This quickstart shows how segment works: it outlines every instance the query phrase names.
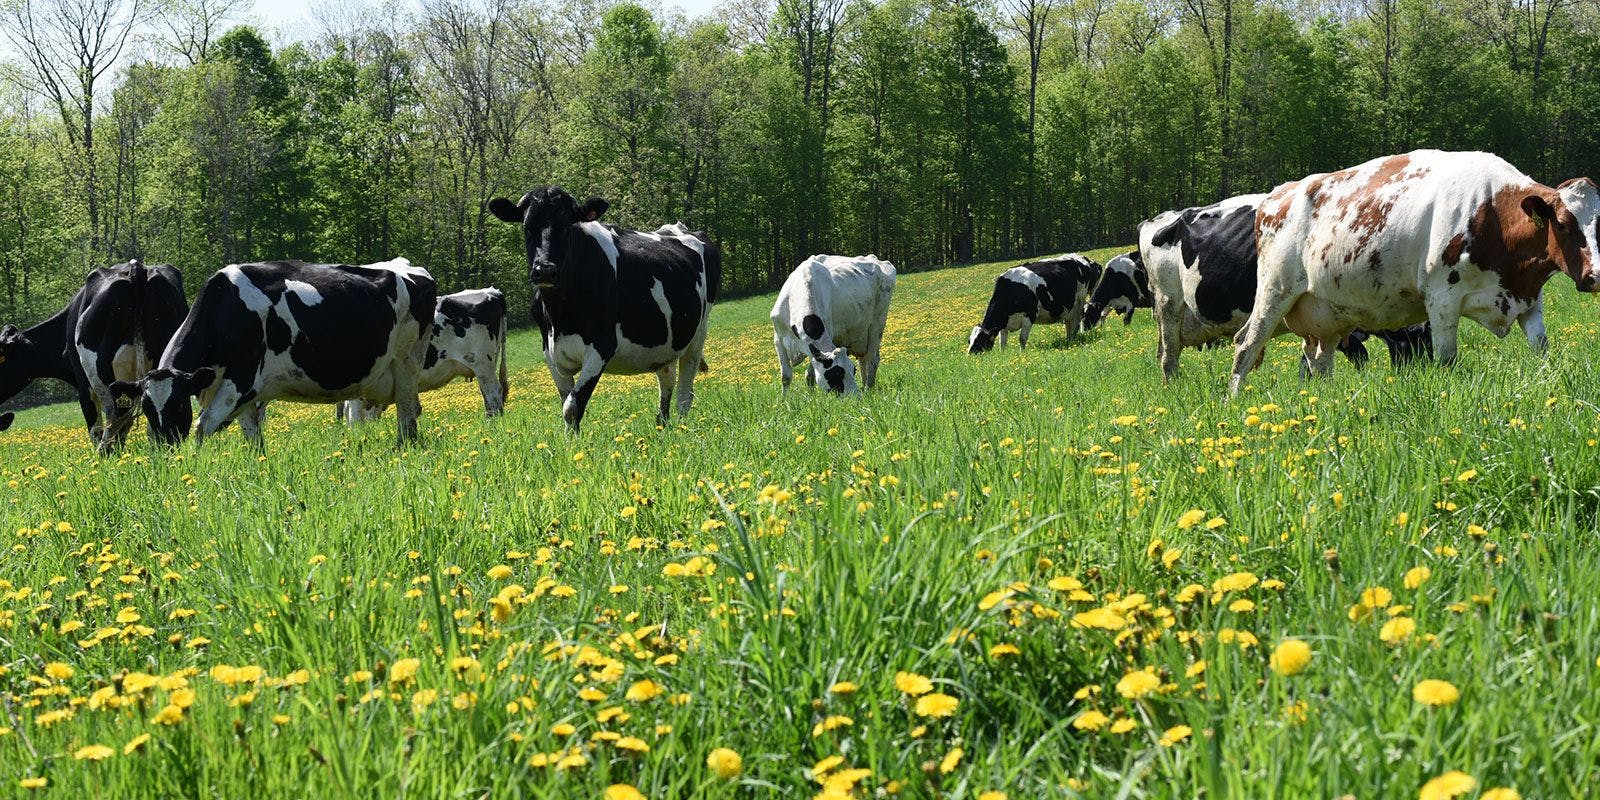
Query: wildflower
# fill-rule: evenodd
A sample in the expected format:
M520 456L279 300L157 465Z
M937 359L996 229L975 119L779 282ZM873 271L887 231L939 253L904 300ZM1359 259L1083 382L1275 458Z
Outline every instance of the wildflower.
M1431 578L1431 569L1426 566L1417 566L1406 572L1403 579L1404 586L1409 590L1415 590Z
M1122 717L1113 722L1109 729L1112 734L1120 734L1129 732L1137 727L1137 722L1131 718L1126 717Z
M925 694L932 691L932 682L926 677L918 674L901 671L896 673L894 680L895 687L900 691L908 695L915 696Z
M1402 643L1411 637L1417 627L1415 621L1408 617L1400 616L1388 620L1381 629L1379 634L1380 640L1387 644L1394 645Z
M1074 614L1072 621L1073 626L1088 628L1097 628L1107 630L1119 630L1127 625L1127 619L1117 612L1109 608L1102 607Z
M416 658L406 658L398 660L389 668L388 681L392 685L409 683L413 681L420 667L420 660Z
M1249 572L1236 572L1222 578L1213 583L1212 591L1218 593L1225 592L1244 591L1258 584L1258 577Z
M948 752L941 761L939 765L939 770L941 774L948 774L956 768L960 761L963 755L963 750L959 747L955 747Z
M632 684L625 693L625 699L631 702L646 702L659 696L665 692L664 688L649 679L645 679Z
M1413 697L1416 702L1433 707L1442 707L1451 705L1459 701L1459 689L1448 681L1433 679L1427 679L1419 682L1414 686Z
M1160 740L1160 745L1170 747L1187 739L1192 733L1192 727L1180 724L1167 729L1163 734Z
M507 565L501 564L490 568L487 573L487 577L493 580L504 580L510 578L513 574L513 569Z
M742 770L742 757L734 750L727 748L716 748L709 753L706 760L707 767L715 773L720 779L729 780L741 775Z
M1008 795L1002 791L994 790L981 793L978 797L978 800L1008 800Z
M1521 800L1521 795L1514 788L1504 787L1490 788L1484 792L1480 796L1479 800Z
M1280 675L1287 677L1297 675L1304 671L1311 662L1313 655L1312 651L1308 644L1302 640L1291 638L1281 641L1274 650L1270 658L1271 668Z
M45 665L44 671L45 675L54 680L59 681L65 681L71 678L75 673L75 669L70 665L60 662L51 662Z
M175 725L183 720L183 710L180 706L170 703L165 706L150 720L152 724L167 725Z
M148 732L135 737L125 744L122 751L124 755L130 755L135 752L143 749L152 737Z
M1360 604L1369 609L1386 608L1392 601L1392 594L1386 587L1378 586L1365 589L1361 595Z
M829 688L829 693L833 694L844 695L852 694L857 691L859 687L855 683L847 681L842 681L832 684Z
M603 796L603 800L645 800L646 796L632 785L626 784L614 784L605 789Z
M1105 726L1110 720L1108 716L1098 710L1088 710L1071 723L1075 729L1082 731L1095 731Z
M1128 699L1139 699L1157 690L1161 684L1161 680L1151 671L1147 669L1129 672L1118 681L1116 688L1119 694Z
M1204 510L1198 509L1192 509L1181 514L1175 523L1177 528L1182 529L1188 529L1198 524L1206 518L1207 514Z
M27 777L19 781L21 788L30 789L34 789L43 788L48 785L48 778L44 777Z
M1419 800L1452 800L1469 792L1476 787L1477 783L1475 779L1461 771L1451 771L1430 780L1424 784L1419 793Z
M108 746L95 744L82 747L75 751L73 755L76 760L100 761L110 757L114 754L114 750Z
M1015 656L1020 655L1020 650L1016 645L1009 643L1000 643L990 647L988 653L990 659L998 659L1005 656Z
M915 705L915 712L918 716L929 717L947 717L952 715L959 704L959 699L943 693L931 693L918 698Z
M572 735L576 732L576 727L568 723L560 723L552 727L551 732L553 735L561 737L568 737Z
M812 733L813 737L820 736L822 733L836 729L840 727L846 727L854 724L853 719L847 716L839 715L831 715L815 725Z

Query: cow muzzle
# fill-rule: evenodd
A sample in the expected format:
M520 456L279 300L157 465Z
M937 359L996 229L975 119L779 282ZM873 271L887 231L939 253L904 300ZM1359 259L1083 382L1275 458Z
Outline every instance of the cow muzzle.
M556 264L546 262L531 264L529 274L531 283L542 288L549 288L555 285L558 270Z
M1587 272L1577 280L1577 289L1582 292L1591 293L1600 291L1600 278L1593 272Z

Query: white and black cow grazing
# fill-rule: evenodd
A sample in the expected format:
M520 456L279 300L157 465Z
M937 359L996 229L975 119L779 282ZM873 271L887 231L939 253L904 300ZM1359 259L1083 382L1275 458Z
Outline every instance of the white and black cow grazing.
M65 309L40 324L23 331L9 325L0 330L0 402L12 397L37 378L56 378L74 386L92 444L103 454L123 444L137 414L131 404L116 405L109 387L118 380L134 380L154 365L187 311L181 275L174 267L159 265L147 267L137 260L94 270Z
M855 371L849 357L853 353L861 363L862 386L873 388L881 354L880 348L896 278L895 266L872 255L861 257L815 255L800 264L785 281L770 315L783 386L787 390L792 378L792 367L810 357L807 382L838 393L856 393Z
M397 405L400 443L416 437L419 411L418 383L435 304L435 283L428 271L400 259L364 266L315 264L287 261L230 265L209 278L153 371L135 383L118 383L113 389L121 396L140 396L154 436L173 443L189 435L193 416L189 398L199 396L201 411L195 434L198 443L237 417L247 438L260 445L266 405L275 399L328 404L353 399Z
M1158 330L1158 358L1165 380L1177 375L1180 350L1187 347L1204 348L1234 334L1244 326L1255 298L1258 268L1254 224L1256 209L1266 194L1251 194L1231 198L1211 205L1166 212L1141 224L1139 231L1140 250L1148 272ZM1368 353L1358 340L1340 340L1340 349L1358 366L1366 362ZM1274 335L1287 332L1279 327Z
M604 199L592 198L581 206L560 187L542 187L526 193L516 204L501 197L490 200L488 209L501 220L522 226L533 293L533 315L541 330L544 356L563 403L563 417L575 433L601 374L656 374L660 392L659 422L667 421L676 384L678 412L687 413L692 405L694 375L705 368L702 356L711 306L717 299L721 275L720 248L703 233L692 233L680 225L668 225L650 233L597 222L609 206Z
M1086 297L1100 277L1101 265L1081 254L1067 254L1023 264L1009 269L997 278L991 298L981 323L974 327L969 338L968 354L977 354L992 349L997 336L1001 347L1005 347L1008 332L1019 331L1019 344L1025 348L1032 325L1064 322L1068 338L1076 333L1083 319Z
M1083 325L1085 330L1093 329L1108 313L1123 315L1125 325L1131 323L1136 308L1153 308L1153 303L1148 276L1140 251L1134 251L1116 256L1108 262L1102 276L1096 285L1084 311Z
M505 360L507 307L503 293L494 288L460 291L438 299L428 345L419 377L419 391L426 392L436 390L459 378L475 378L483 398L486 416L493 417L502 414L509 389ZM381 415L387 405L363 400L349 400L340 405L340 416L351 421L372 419Z
M1585 293L1600 290L1600 228L1600 191L1588 177L1570 180L1554 188L1538 183L1499 157L1487 153L1422 150L1376 159L1342 171L1312 175L1276 188L1256 214L1263 289L1255 300L1248 325L1238 334L1231 390L1236 392L1260 358L1271 331L1283 325L1306 338L1306 359L1314 375L1331 369L1331 346L1357 328L1394 329L1427 320L1431 325L1434 350L1442 364L1455 361L1459 320L1468 316L1502 338L1518 323L1535 352L1547 348L1540 290L1556 271L1566 272Z

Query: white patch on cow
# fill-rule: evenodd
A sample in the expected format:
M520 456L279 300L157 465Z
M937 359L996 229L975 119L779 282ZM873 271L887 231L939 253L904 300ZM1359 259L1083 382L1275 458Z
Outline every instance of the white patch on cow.
M596 222L580 222L580 227L584 232L597 242L605 253L613 270L617 269L619 258L619 253L613 233L603 224Z
M1122 254L1112 259L1106 264L1106 272L1115 272L1127 276L1131 281L1135 276L1135 265L1133 259L1126 254Z
M271 301L263 291L258 287L239 269L238 265L229 265L220 271L235 288L240 299L248 309L264 316L272 305Z
M424 268L412 265L406 257L398 257L389 261L370 264L363 266L369 269L375 269L391 271L406 277L416 279L431 279L431 274Z
M285 292L297 295L306 306L315 306L320 304L323 300L321 293L312 285L304 282L290 279L285 281Z
M1589 181L1579 181L1560 189L1559 194L1564 204L1574 216L1579 230L1583 232L1585 241L1584 254L1588 261L1591 275L1600 273L1600 228L1596 227L1600 219L1600 193L1595 184Z
M144 396L151 406L159 411L166 408L171 398L173 390L173 380L169 378L157 379L153 378L145 383Z

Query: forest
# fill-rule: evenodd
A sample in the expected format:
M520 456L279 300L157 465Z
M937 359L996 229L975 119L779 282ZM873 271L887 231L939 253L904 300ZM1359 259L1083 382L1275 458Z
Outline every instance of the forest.
M402 255L431 270L446 291L497 284L526 316L526 268L517 231L486 214L484 200L550 184L610 200L609 221L645 228L676 220L708 231L724 245L725 289L731 296L774 287L799 259L816 252L875 253L911 271L953 263L1131 242L1138 222L1165 208L1197 204L1413 147L1493 150L1543 182L1600 173L1600 4L1590 0L881 0L734 0L703 17L615 0L426 0L417 7L328 5L310 28L278 43L250 24L241 0L14 0L0 14L7 61L0 79L0 320L30 323L62 306L90 268L131 258L180 266L192 288L225 263L278 258L364 263Z

